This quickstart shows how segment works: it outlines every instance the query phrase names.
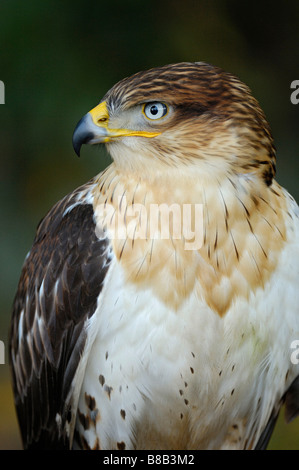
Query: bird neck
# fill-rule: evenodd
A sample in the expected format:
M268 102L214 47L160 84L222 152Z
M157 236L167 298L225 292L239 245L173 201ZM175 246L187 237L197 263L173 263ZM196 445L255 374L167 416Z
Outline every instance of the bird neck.
M175 309L195 291L221 316L227 311L236 295L248 297L252 291L265 284L275 267L286 238L286 229L282 212L286 212L286 203L283 191L275 181L270 188L253 176L226 174L221 179L220 175L203 175L174 172L160 173L154 178L144 178L140 174L121 172L113 164L98 177L95 192L95 212L97 221L107 228L116 256L121 263L129 281L142 286L151 285L157 296Z

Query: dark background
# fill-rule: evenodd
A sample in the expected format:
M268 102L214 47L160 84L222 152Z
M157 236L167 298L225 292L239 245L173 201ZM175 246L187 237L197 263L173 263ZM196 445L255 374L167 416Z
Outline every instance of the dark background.
M281 2L226 0L193 1L189 0L125 0L83 2L79 0L54 1L0 0L0 78L5 84L5 104L0 106L0 266L0 338L6 345L6 365L0 365L0 449L20 449L18 429L15 417L9 380L7 332L12 303L24 257L30 248L37 223L57 200L107 166L109 159L103 150L84 147L81 160L76 157L71 144L72 132L78 120L95 105L112 85L124 77L143 69L180 61L205 61L217 65L238 76L249 85L265 112L272 128L277 150L277 179L299 201L298 173L299 133L299 107L290 103L291 81L299 79L299 0ZM299 419L287 427L281 418L269 448L282 449L299 449Z

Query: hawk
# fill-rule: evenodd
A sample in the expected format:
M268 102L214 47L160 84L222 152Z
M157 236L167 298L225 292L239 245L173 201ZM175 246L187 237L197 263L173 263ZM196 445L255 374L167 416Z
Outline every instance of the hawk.
M105 144L113 162L103 172L59 201L39 224L33 245L24 263L14 304L10 335L10 353L16 409L25 448L113 449L266 449L281 406L284 402L288 422L299 414L299 368L291 359L291 343L299 338L299 211L296 202L275 180L275 150L270 129L263 112L247 86L234 76L210 64L185 62L142 71L119 82L105 95L101 102L81 119L73 134L74 149L79 155L82 144Z

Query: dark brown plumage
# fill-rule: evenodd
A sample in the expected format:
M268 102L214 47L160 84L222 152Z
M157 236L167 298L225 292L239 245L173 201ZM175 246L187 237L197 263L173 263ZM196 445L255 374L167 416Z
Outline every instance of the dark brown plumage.
M68 437L65 430L66 423L72 421L71 399L68 395L86 339L84 323L94 313L97 301L109 263L109 251L107 239L99 240L95 233L95 225L92 218L93 210L92 205L77 200L82 188L79 189L55 205L38 226L32 249L28 255L24 264L13 308L10 338L11 361L17 412L25 447L33 448L36 444L45 448L67 447ZM57 416L60 416L60 433L57 433ZM38 412L33 411L37 402L40 403ZM30 422L27 416L32 416Z

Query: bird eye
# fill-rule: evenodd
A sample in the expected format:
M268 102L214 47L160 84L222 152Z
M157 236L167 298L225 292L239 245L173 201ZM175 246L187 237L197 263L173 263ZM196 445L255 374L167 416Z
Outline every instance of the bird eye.
M159 119L163 117L167 114L168 110L168 108L164 103L158 102L152 102L150 103L146 103L143 108L143 112L148 119L155 120Z

